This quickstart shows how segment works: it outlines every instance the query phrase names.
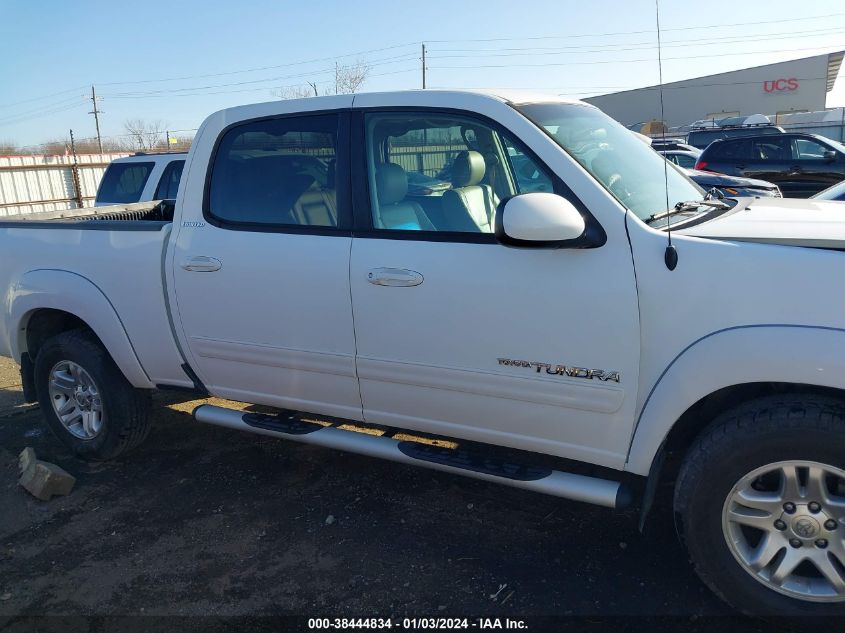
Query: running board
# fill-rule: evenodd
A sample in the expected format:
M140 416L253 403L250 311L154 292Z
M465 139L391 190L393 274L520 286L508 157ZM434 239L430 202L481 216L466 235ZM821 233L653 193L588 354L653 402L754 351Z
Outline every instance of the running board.
M559 471L540 466L515 463L501 459L492 458L464 449L454 449L412 441L402 441L383 435L379 435L306 421L293 416L285 418L280 416L245 412L209 405L201 405L194 410L194 418L200 422L349 452L470 477L563 498L618 509L629 507L633 496L628 488L619 482Z

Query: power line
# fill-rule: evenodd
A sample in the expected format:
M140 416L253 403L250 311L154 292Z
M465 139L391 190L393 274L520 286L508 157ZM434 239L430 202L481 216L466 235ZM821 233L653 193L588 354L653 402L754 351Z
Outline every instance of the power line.
M82 90L86 88L86 85L73 88L43 96L31 98L15 102L0 104L0 109L11 107L18 105L34 102L61 95Z
M25 121L63 112L65 112L78 107L79 104L72 104L29 115L21 115L13 119L0 121L0 126L16 125Z
M576 61L531 63L491 64L478 64L458 66L436 66L432 68L447 69L507 68L582 65L613 64L650 62L656 61L655 57L637 59L623 60L614 59L610 60ZM827 46L791 49L781 49L705 55L682 56L663 58L665 60L704 59L716 57L730 57L783 52L815 51L824 48L843 48L845 44L832 44Z
M335 67L318 70L302 72L290 75L285 75L259 79L183 88L175 88L119 93L106 96L110 98L142 95L183 92L237 86L274 82L293 78L312 77L336 72ZM371 67L376 67L406 61L417 56L415 52L408 54L375 60L366 64Z
M130 99L141 100L155 98L192 97L209 95L230 94L253 92L261 92L266 91L271 88L280 89L302 87L302 82L294 84L268 86L264 86L253 88L186 93L142 94L137 94L117 95L108 97L114 99ZM368 77L372 78L420 71L418 67L414 67L370 75ZM318 85L332 85L335 79L328 79L314 82Z
M579 53L601 53L653 49L658 48L651 42L638 42L627 44L595 45L585 50L584 45L556 47L519 47L488 49L433 49L433 53L454 52L473 53L473 55L438 55L437 58L457 57L538 55L555 54L559 51L571 51ZM845 34L845 29L838 27L822 30L799 31L786 34L782 31L765 34L757 34L753 37L741 36L731 36L727 38L698 39L695 43L695 47L733 44L794 38L806 34L811 34L819 36ZM669 46L664 42L661 48L676 47L688 48L691 43L687 40L676 40L674 46Z
M303 65L325 61L329 61L377 52L412 46L416 46L417 42L410 42L411 43L398 44L390 46L333 56L324 57L281 64L250 68L217 73L184 76L154 79L114 82L107 82L99 84L104 86L163 82L170 81L180 81L190 79L196 79L231 75Z
M488 38L478 38L470 39L466 38L444 39L440 40L426 39L428 43L478 42L513 41L555 39L566 39L590 37L594 38L627 35L654 33L653 29L600 33L568 34L537 36L508 37ZM837 13L827 14L798 18L748 22L742 23L726 23L703 25L688 27L679 27L661 30L664 32L670 31L674 32L717 28L721 30L742 26L773 24L778 24L845 16L845 13Z
M31 115L36 114L49 109L53 109L59 106L70 104L74 105L83 103L84 99L83 95L75 95L75 96L63 99L53 103L34 107L22 112L12 114L8 114L0 118L0 124L8 120L15 119L22 117L27 117Z

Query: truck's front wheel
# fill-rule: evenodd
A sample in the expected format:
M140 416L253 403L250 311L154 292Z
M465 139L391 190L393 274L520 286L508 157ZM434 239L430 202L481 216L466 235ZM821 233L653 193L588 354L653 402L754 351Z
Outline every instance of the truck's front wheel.
M764 616L845 615L845 406L838 400L814 396L785 396L764 398L747 403L720 416L693 445L682 468L675 489L675 509L682 534L698 574L720 596L743 612Z
M91 460L111 459L141 443L148 433L149 427L148 415L150 403L149 393L132 387L93 334L86 330L74 330L61 333L45 342L38 352L35 363L35 380L39 403L46 421L56 436L80 457Z

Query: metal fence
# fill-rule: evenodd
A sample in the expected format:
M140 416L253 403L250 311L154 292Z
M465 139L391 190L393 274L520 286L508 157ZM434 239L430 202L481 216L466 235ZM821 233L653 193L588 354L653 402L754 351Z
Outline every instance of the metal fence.
M114 159L130 155L128 152L101 154L58 155L38 155L0 156L0 217L21 215L47 211L61 211L92 206L98 185L108 164Z

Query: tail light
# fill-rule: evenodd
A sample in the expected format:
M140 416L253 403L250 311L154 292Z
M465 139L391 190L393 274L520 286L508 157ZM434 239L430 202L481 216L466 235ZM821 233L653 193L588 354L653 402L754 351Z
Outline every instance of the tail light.
M698 160L695 164L694 168L697 170L706 170L708 164L706 161Z

